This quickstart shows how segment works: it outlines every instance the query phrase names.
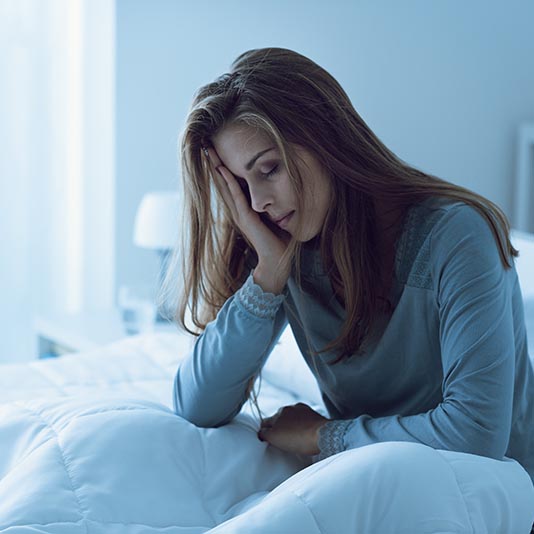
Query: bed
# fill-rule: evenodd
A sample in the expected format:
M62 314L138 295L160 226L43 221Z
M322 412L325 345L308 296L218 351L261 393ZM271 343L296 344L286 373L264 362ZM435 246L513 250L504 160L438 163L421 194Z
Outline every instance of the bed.
M534 488L528 476L513 459L500 462L470 455L436 450L418 444L396 443L406 460L404 465L390 465L386 475L374 467L383 464L391 444L381 444L343 453L314 464L270 447L257 440L258 418L248 403L232 423L216 429L198 429L172 412L172 384L176 367L191 348L192 338L177 332L133 336L91 351L23 364L4 364L0 370L0 533L13 534L120 534L248 534L439 533L477 533L527 534L534 518ZM286 330L263 370L259 402L264 415L274 413L280 406L304 402L326 415L316 383L300 357L290 330ZM534 355L534 235L514 231L513 242L522 253L516 264L522 287L530 355ZM425 460L440 458L442 471L429 473L424 468ZM410 476L410 491L398 491L398 480ZM347 476L359 461L360 478ZM437 487L444 498L436 499L434 491Z

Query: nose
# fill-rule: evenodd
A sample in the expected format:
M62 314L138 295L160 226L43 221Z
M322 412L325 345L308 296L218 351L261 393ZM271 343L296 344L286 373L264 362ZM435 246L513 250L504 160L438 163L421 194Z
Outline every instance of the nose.
M267 184L252 184L248 186L251 199L251 206L254 211L259 212L257 213L266 211L267 207L273 204L274 198L273 193L270 188Z

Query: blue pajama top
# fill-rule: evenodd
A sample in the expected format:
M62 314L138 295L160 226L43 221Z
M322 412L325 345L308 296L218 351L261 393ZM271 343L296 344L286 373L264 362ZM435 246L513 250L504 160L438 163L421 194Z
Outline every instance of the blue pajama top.
M304 291L290 277L283 294L277 296L263 292L250 275L244 285L224 304L217 316L199 336L190 355L179 365L174 382L174 411L198 426L213 427L228 423L244 406L248 381L259 372L288 322L305 360L316 379L331 420L320 429L319 459L349 449L386 441L420 442L437 449L457 451L501 459L505 456L518 460L534 481L534 374L527 350L527 338L522 297L516 269L505 269L489 224L476 209L464 203L433 196L408 209L395 248L395 272L390 298L395 310L378 321L363 347L365 354L330 366L335 354L310 355L309 348L320 350L338 335L346 313L336 299L317 250L303 247L302 274L308 282Z

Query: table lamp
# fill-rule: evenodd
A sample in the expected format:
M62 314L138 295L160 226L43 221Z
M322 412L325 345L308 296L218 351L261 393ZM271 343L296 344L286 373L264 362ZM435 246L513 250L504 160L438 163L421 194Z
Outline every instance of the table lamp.
M158 280L161 287L170 255L177 244L178 230L181 220L179 194L171 191L162 191L160 192L151 192L144 195L137 211L135 221L133 238L134 244L140 247L155 250L160 257L160 270ZM165 320L158 310L156 321L161 322Z

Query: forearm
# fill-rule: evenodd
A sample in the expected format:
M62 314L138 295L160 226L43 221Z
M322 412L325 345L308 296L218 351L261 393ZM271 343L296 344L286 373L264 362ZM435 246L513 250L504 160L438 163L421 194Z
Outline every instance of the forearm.
M401 441L421 443L436 449L457 451L500 459L505 455L509 432L509 418L507 413L495 413L493 418L482 416L480 421L470 416L457 406L442 403L433 410L425 413L403 417L399 415L375 418L365 415L353 419L330 421L319 430L318 448L321 451L316 459L322 459L342 451L386 441Z
M174 384L174 408L176 413L199 426L206 427L214 427L227 423L238 413L246 399L247 387L249 382L260 370L287 323L281 303L284 297L274 299L264 295L258 287L253 287L248 283L226 302L214 321L208 325L203 333L197 340L191 354L178 368Z

